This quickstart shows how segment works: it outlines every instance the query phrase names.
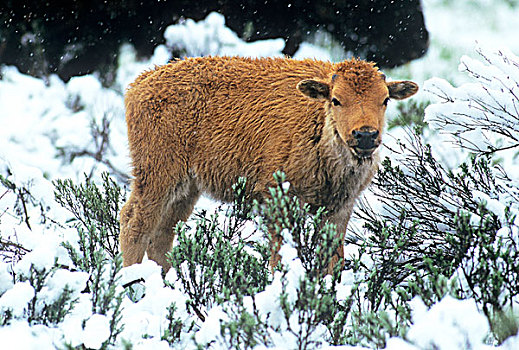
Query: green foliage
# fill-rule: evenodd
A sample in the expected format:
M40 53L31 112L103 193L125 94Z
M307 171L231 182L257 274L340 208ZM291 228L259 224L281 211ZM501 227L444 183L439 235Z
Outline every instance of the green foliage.
M493 333L499 344L503 342L508 338L519 334L519 315L510 308L506 310L495 312L490 319L490 323Z
M313 216L309 204L299 202L298 198L290 194L290 190L284 173L278 172L273 174L277 185L269 189L271 196L266 198L264 203L256 203L255 207L264 231L269 234L274 234L283 236L284 232L288 233L288 237L294 244L304 268L312 276L320 276L327 271L331 260L335 258L338 262L336 271L340 270L340 265L343 261L338 261L337 251L342 242L336 232L336 228L325 220L325 209L320 207Z
M254 207L259 216L261 226L265 233L274 232L290 242L297 250L298 257L301 263L299 280L294 285L289 276L290 268L281 264L276 268L281 271L281 286L279 301L288 330L293 336L299 349L308 349L320 346L324 340L321 335L334 333L336 315L345 310L344 306L336 300L336 289L342 267L342 261L337 261L333 275L323 279L329 266L329 262L336 257L337 250L341 243L334 226L324 222L324 211L319 209L315 215L311 214L309 206L301 203L297 198L291 195L283 173L278 172L273 175L277 185L270 189L270 196L262 203L255 202ZM232 321L223 323L221 333L229 343L225 345L231 348L251 348L258 344L266 346L273 345L269 333L280 331L267 320L259 315L254 294L249 294L252 300L252 310L247 310L243 307L229 308L227 314Z
M103 182L101 189L89 178L85 176L85 183L76 185L69 179L55 181L55 198L58 203L73 214L76 226L82 234L88 233L88 236L92 238L88 243L90 245L87 249L87 241L81 243L85 244L81 249L85 254L89 254L85 250L95 251L102 247L112 259L119 253L119 243L118 239L119 229L119 222L118 215L122 205L125 200L125 193L114 180L109 177L108 173L101 174Z
M122 267L122 259L120 255L116 256L113 260L108 258L102 249L91 253L91 255L83 256L80 261L84 261L88 260L89 273L89 277L85 291L89 293L92 303L92 314L97 314L106 315L109 319L110 334L108 338L102 345L100 349L106 349L116 344L117 338L122 331L124 326L121 322L122 320L122 303L126 292L120 285L119 280L120 278L119 273ZM74 254L79 255L69 244L69 253L72 259L74 259ZM87 232L85 235L87 240L93 239ZM76 266L81 268L82 266Z
M498 340L503 341L503 334L511 335L517 333L517 321L513 324L505 311L513 307L515 297L519 296L519 246L512 236L499 234L501 226L499 219L482 204L479 213L480 221L476 224L471 222L472 216L462 212L457 220L458 228L455 235L450 237L454 242L456 247L462 246L466 247L460 268L463 279L467 282L467 287L461 290L462 296L474 298L489 320Z
M27 273L16 276L16 282L26 282L34 289L34 295L25 308L23 317L29 324L34 325L56 326L63 321L66 315L72 311L78 299L77 294L67 285L53 298L49 298L48 291L48 286L49 281L54 275L58 268L57 263L49 269L43 268L39 269L32 264ZM7 308L0 312L0 325L8 325L14 317L11 309Z
M189 305L201 319L205 318L202 310L216 303L222 303L234 297L240 298L244 295L251 295L265 288L268 278L268 272L266 268L268 261L268 249L265 244L241 236L240 230L251 215L245 210L250 210L250 206L244 203L247 198L245 190L245 180L241 179L235 187L235 203L225 214L226 223L222 226L219 221L219 216L222 212L221 207L218 212L207 217L205 212L196 214L196 227L190 231L186 224L177 226L178 243L168 255L171 264L182 284L185 292L190 298Z
M325 212L322 207L313 215L308 205L302 203L294 196L290 194L289 186L285 183L286 177L282 172L275 172L274 176L277 186L270 188L270 195L261 205L256 202L256 208L264 225L264 229L269 232L273 232L292 242L304 271L296 287L296 296L293 301L289 296L291 286L287 285L288 266L279 267L283 272L280 302L289 331L297 340L297 348L304 349L320 346L321 342L314 335L324 328L332 328L335 316L340 311L344 309L336 300L336 288L339 281L342 268L342 259L337 256L337 251L342 243L337 234L335 226L325 222ZM324 277L328 271L332 260L336 263L329 279ZM297 315L297 324L291 321L293 315Z
M269 322L269 316L261 315L256 304L256 295L265 289L270 273L268 269L269 250L267 246L240 236L240 228L243 224L242 220L259 218L261 228L266 236L271 229L292 242L297 249L301 265L301 279L294 284L289 280L289 267L280 265L282 287L279 302L290 333L294 336L300 349L314 348L323 342L319 338L333 327L336 314L345 308L336 300L335 290L340 278L341 260L336 264L333 278L323 278L331 259L335 258L340 242L335 227L324 222L324 212L320 209L316 215L311 215L309 207L290 194L283 173L276 173L274 177L277 185L270 190L271 196L262 203L252 202L246 194L246 181L242 178L234 188L235 200L231 208L227 210L224 224L218 222L218 214L212 214L208 218L204 212L197 215L195 228L188 232L185 225L180 227L177 244L169 255L173 266L186 294L190 297L189 306L201 319L206 319L203 311L217 304L221 304L229 319L222 322L220 332L227 348L248 349L260 344L266 346L271 345L270 332L280 331ZM295 298L289 297L295 293Z
M220 327L220 333L226 342L225 347L229 349L252 349L259 344L267 346L271 343L270 337L267 330L268 328L268 324L262 321L255 304L253 312L249 313L242 304L236 303L231 306L224 307L225 312L229 316L230 320L228 321L221 322ZM253 301L256 299L252 296Z
M333 323L335 314L340 310L340 306L337 302L335 292L336 282L331 284L320 276L313 277L308 274L301 278L296 289L297 294L295 300L291 301L287 292L286 279L283 280L283 289L280 295L280 302L283 313L288 326L288 331L294 335L299 349L306 349L319 347L325 339L322 338L322 333L325 328L328 334L328 329ZM293 314L297 316L296 323L292 321Z
M388 121L388 129L390 130L396 127L415 127L418 133L422 135L424 127L427 127L427 123L423 119L425 108L431 103L418 101L412 99L404 102L398 102L397 107L398 115L392 119Z
M103 344L101 348L105 349L110 345L115 345L117 337L122 332L124 325L121 324L122 303L125 293L123 288L118 288L119 272L122 267L122 258L118 256L110 262L110 269L108 273L108 277L104 275L106 265L98 264L94 273L91 295L92 295L92 313L110 316L110 334L108 338Z
M175 303L172 303L168 308L168 313L166 317L168 324L167 328L163 332L161 340L166 340L170 346L177 342L180 338L183 326L182 321L175 316L175 312L177 311L177 307Z
M106 260L105 254L100 246L100 242L98 238L97 232L93 226L90 231L84 231L82 227L78 227L78 239L79 250L78 252L70 242L63 242L62 245L66 248L75 268L81 271L90 273Z
M12 277L14 283L27 282L34 290L34 295L25 308L24 316L30 324L35 325L55 326L63 321L64 317L73 309L77 299L76 293L66 284L62 290L56 292L56 297L49 297L47 285L60 267L56 260L53 265L43 268L39 268L32 264L27 271L11 271ZM30 217L35 211L40 213L39 221L42 225L52 221L47 215L49 208L40 200L35 197L31 192L32 183L17 184L0 174L0 183L5 190L0 196L0 200L9 192L15 195L15 202L5 204L6 209L0 216L6 213L9 207L14 206L10 215L18 216L21 225L25 225L31 231L35 218ZM13 238L3 235L0 239L0 254L4 262L15 263L31 250L16 242L16 230ZM13 318L12 310L6 309L0 312L0 325L8 325ZM6 172L11 175L10 168Z
M349 343L358 344L379 348L384 348L386 345L386 341L389 336L396 336L400 335L399 328L390 318L387 312L383 311L375 312L370 311L366 312L354 312L352 315L353 320L351 329L348 332L348 338L344 340Z
M48 301L44 295L47 282L53 275L57 269L56 263L52 269L38 269L33 265L31 265L28 276L23 275L18 278L20 282L28 282L34 289L35 294L28 304L26 311L27 313L27 319L30 324L56 325L63 321L64 317L72 310L77 300L73 295L73 291L66 285L63 290L54 301Z

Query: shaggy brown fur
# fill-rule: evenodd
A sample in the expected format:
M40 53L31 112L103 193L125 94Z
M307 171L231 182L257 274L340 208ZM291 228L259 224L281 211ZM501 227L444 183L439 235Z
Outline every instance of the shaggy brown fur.
M231 57L207 57L180 60L141 74L129 88L125 100L130 152L133 164L132 194L121 212L121 246L125 266L141 262L145 252L166 271L169 267L164 254L171 248L174 226L178 221L187 219L201 193L206 193L219 200L228 201L232 199L231 186L242 176L246 177L255 197L262 199L273 182L272 173L279 169L285 172L293 193L315 210L322 205L329 211L328 219L337 225L338 231L343 236L356 198L369 183L377 167L378 159L377 147L381 141L387 98L404 99L417 92L417 85L408 81L385 83L385 77L370 63L355 59L336 64L312 60L295 60L283 58L254 59ZM278 263L278 245L273 244L272 266ZM274 243L279 242L279 237L274 237ZM338 253L342 256L342 246Z

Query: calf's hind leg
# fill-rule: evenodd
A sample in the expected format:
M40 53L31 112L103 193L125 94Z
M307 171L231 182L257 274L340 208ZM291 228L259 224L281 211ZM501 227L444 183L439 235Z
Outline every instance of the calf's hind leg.
M165 258L165 253L170 249L173 238L173 228L179 220L187 220L200 193L191 178L172 187L171 182L164 181L159 184L140 186L137 178L132 185L132 191L129 199L122 209L120 217L121 224L120 237L120 244L123 257L123 266L129 266L141 262L146 251L149 257L163 267L165 274L170 267Z
M159 216L160 198L136 189L135 182L132 186L132 191L128 200L121 210L120 217L120 234L119 238L121 251L123 256L123 266L129 266L141 262L149 242L149 233L153 230Z
M186 221L193 210L195 204L200 194L200 192L193 179L189 179L171 189L163 205L158 224L155 228L148 246L147 251L148 258L155 261L162 266L165 275L171 266L166 257L166 253L171 249L174 236L174 228L179 221Z

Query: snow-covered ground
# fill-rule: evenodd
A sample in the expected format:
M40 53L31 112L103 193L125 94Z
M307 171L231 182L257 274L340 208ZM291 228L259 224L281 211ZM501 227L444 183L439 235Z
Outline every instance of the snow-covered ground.
M71 215L54 201L52 180L68 178L80 183L86 174L98 180L102 171L113 173L123 183L129 168L123 100L124 89L141 71L168 62L170 49L176 46L185 49L188 55L208 55L280 56L284 44L282 39L245 43L224 25L223 16L212 14L199 23L189 20L182 24L170 26L165 32L166 45L157 47L152 58L146 61L137 61L131 45L121 47L116 83L110 88L104 88L95 75L76 77L65 84L54 75L47 82L21 74L13 67L2 67L0 85L0 174L20 188L29 188L36 201L44 206L27 206L28 225L16 215L17 194L0 188L0 233L2 238L17 242L31 251L14 265L0 262L0 315L7 310L14 316L8 325L0 326L1 347L8 349L53 349L67 343L73 346L84 344L86 348L99 348L109 335L109 320L106 315L92 314L92 299L83 293L88 277L84 272L75 272L59 269L49 276L46 289L40 292L42 300L53 301L67 284L78 301L73 310L60 324L54 326L30 325L25 316L27 304L34 296L35 290L27 281L13 283L12 274L30 276L31 266L41 269L53 267L56 258L64 266L70 265L68 254L60 242L77 242L77 229L60 226L50 221L40 222L41 212L63 224ZM463 58L464 64L478 71L500 76L515 72L515 82L519 81L519 67L501 62L501 73L490 67L474 49L479 46L489 56L499 48L506 48L509 57L519 61L512 53L519 53L518 27L519 7L489 0L469 1L424 0L426 25L432 42L426 57L385 73L392 79L413 79L423 88L415 98L442 102L436 96L440 90L450 90L462 100L466 91L483 94L475 88L453 89L447 81L455 85L478 81L465 72L457 71L461 56L467 55L473 59ZM426 349L434 342L441 349L488 349L483 340L490 330L486 319L472 300L460 301L447 297L429 309L418 299L413 301L413 322L406 340L395 338L388 340L387 349ZM136 303L126 297L122 303L122 322L125 326L120 337L132 343L135 349L153 349L168 348L168 343L160 338L166 324L167 307L174 301L178 308L176 315L186 322L194 317L185 310L186 296L179 290L165 287L158 267L150 260L124 270L124 280L143 277L146 295ZM213 347L218 348L220 333L219 320L226 317L220 306L209 310L205 322L198 321L197 341L202 344L214 341ZM274 276L272 283L257 298L261 312L282 313L275 294L280 288L280 276ZM433 151L455 163L467 155L451 145L448 135L434 134ZM90 155L98 153L102 143L101 136L91 132L94 124L100 129L108 121L110 126L109 144L104 153L105 162L98 162ZM320 59L332 59L331 54L316 44L304 43L295 57L316 57ZM518 159L509 152L503 161L505 170L519 180ZM277 349L295 348L294 339L287 331L283 337L273 337ZM449 106L436 105L428 109L428 118L439 121ZM519 335L501 345L499 349L519 349ZM213 210L216 204L204 197L196 208ZM190 335L184 334L178 346L183 349L194 345ZM482 142L495 140L490 133L471 135ZM388 111L388 118L394 117L396 110L394 105ZM346 274L342 286L346 290L349 286ZM397 129L392 131L394 138L403 134ZM279 327L286 327L286 321L279 319ZM301 273L295 266L294 279ZM487 88L501 89L491 83ZM288 248L284 258L292 255Z

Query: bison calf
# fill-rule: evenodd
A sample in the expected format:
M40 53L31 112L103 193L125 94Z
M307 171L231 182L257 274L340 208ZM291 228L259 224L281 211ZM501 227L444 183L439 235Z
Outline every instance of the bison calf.
M376 171L387 103L391 99L404 99L416 93L419 87L411 81L385 82L385 76L371 63L354 59L339 63L281 58L206 57L178 60L141 74L128 89L125 100L129 145L134 177L130 198L121 211L120 241L125 266L141 262L145 252L166 271L170 266L164 255L170 250L174 236L173 229L178 221L187 219L201 193L206 193L219 200L228 201L232 199L231 186L241 177L246 177L251 193L260 200L267 195L269 186L273 185L273 171L283 170L291 184L291 192L315 210L322 206L326 207L328 220L336 224L342 240L356 198L369 183ZM276 265L278 246L274 243L271 265ZM342 245L338 255L343 255Z

